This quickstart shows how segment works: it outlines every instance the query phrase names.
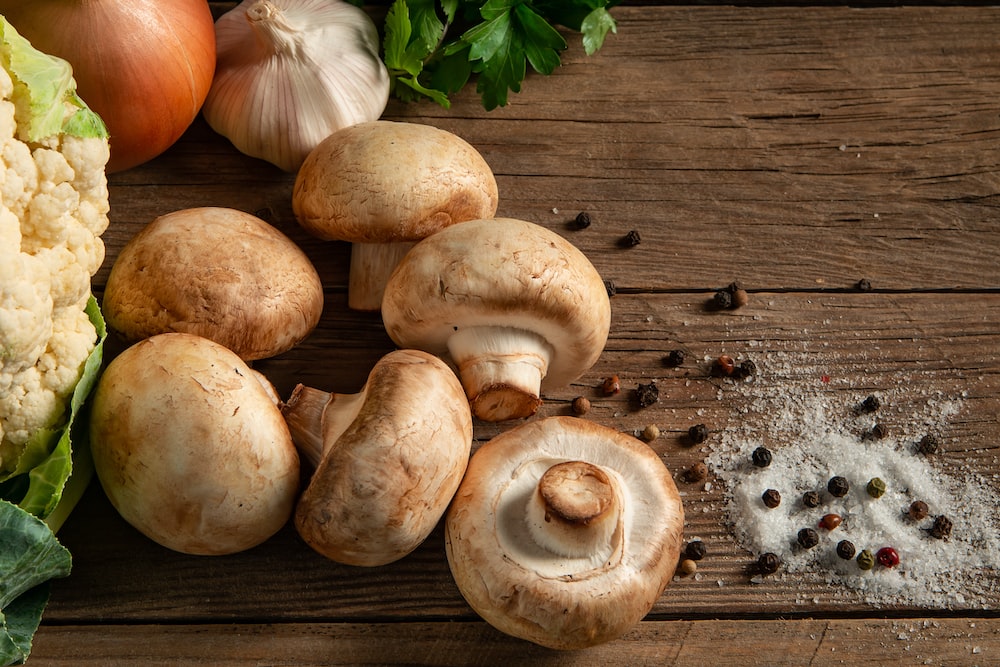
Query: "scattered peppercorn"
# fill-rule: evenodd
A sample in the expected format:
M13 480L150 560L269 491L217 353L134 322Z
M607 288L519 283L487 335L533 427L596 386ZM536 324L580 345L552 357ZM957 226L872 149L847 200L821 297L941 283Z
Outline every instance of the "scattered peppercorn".
M697 569L697 563L691 559L686 558L681 560L678 567L678 571L681 576L690 576L696 573Z
M908 516L915 521L920 521L927 517L929 513L929 508L926 502L919 500L915 500L910 505L908 511Z
M659 400L659 393L657 385L653 382L646 384L639 383L636 390L636 399L640 408L645 408L658 402Z
M610 297L614 297L617 293L617 288L613 280L607 279L603 281L608 295Z
M855 556L856 550L855 545L850 541L845 539L837 543L836 550L837 555L842 559L849 560Z
M888 427L881 423L876 423L871 430L865 433L862 437L862 439L869 440L881 440L888 436Z
M937 539L946 539L950 537L952 531L953 525L952 521L943 515L940 515L935 518L930 531L931 536Z
M876 559L879 564L887 568L892 568L899 564L900 560L898 552L893 548L888 546L879 549L875 556Z
M939 443L937 437L932 434L927 434L921 438L917 445L917 450L920 454L929 455L936 453L938 449Z
M880 401L875 395L870 395L860 404L860 410L863 412L872 413L878 410L880 406Z
M714 376L721 377L731 376L734 372L736 367L735 360L729 355L722 354L714 361L712 367L712 373Z
M842 517L835 513L828 513L821 518L818 524L820 527L826 530L833 530L842 524Z
M589 399L583 396L578 396L572 401L571 408L573 413L579 416L586 414L591 409L591 403Z
M827 489L830 494L836 497L845 497L849 491L849 483L847 479L841 476L833 476L828 482Z
M731 303L731 307L735 309L745 306L749 300L748 293L743 289L735 284L730 288L732 296Z
M804 549L810 549L816 546L819 542L819 536L817 532L810 528L803 528L798 531L797 537L797 541Z
M808 491L803 494L802 499L803 505L809 508L813 508L817 507L820 503L820 496L817 492L813 491Z
M699 444L707 440L709 432L705 424L698 424L690 427L687 432L688 438L693 444Z
M714 293L712 300L712 305L718 309L729 309L732 305L732 295L729 291L724 289L725 290L719 290Z
M886 483L880 478L877 477L870 479L866 486L866 490L869 496L873 498L881 498L885 493L887 489Z
M856 560L858 567L862 570L871 570L874 566L876 561L875 556L870 550L864 549L857 556Z
M707 548L703 541L699 540L692 540L687 543L684 552L684 557L691 560L698 561L702 560L707 554Z
M757 370L756 364L751 360L747 359L742 361L734 370L734 375L740 379L744 379L755 374Z
M753 452L751 457L754 466L762 468L769 466L772 460L772 453L765 447L761 446L756 448Z
M781 565L781 560L779 556L771 551L760 555L756 562L755 570L762 575L768 575L777 572Z
M621 245L624 247L635 247L641 243L641 238L640 233L636 230L630 230L621 240Z
M643 430L641 434L642 440L646 442L652 442L658 438L660 434L660 429L655 425L647 425Z
M680 349L670 350L668 355L664 358L663 362L665 366L676 368L682 365L685 360L685 352Z
M613 375L604 379L602 386L602 392L607 396L615 395L620 392L621 386L619 377L617 375Z
M762 503L768 508L772 509L777 507L780 505L781 499L780 492L775 489L766 489L762 495Z
M708 476L708 469L706 464L702 462L697 462L686 471L685 476L686 481L691 482L700 482L705 480Z
M574 220L574 225L576 229L580 230L588 228L592 222L590 215L586 212L581 212L577 214Z
M869 279L864 278L859 280L856 284L856 288L860 291L869 291L872 289L872 285Z

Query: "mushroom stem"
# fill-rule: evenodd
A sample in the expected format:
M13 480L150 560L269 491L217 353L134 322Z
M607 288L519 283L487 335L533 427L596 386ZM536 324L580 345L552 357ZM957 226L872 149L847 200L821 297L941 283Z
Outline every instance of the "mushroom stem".
M599 467L583 461L569 461L550 466L542 476L528 503L527 520L530 534L537 544L550 552L566 557L589 557L598 552L606 551L613 538L618 521L618 495L611 478Z
M546 375L553 350L546 340L534 332L509 327L493 326L473 326L457 330L448 340L448 350L458 369L459 375L475 416L485 421L495 422L528 417L534 414L542 402L539 397L541 381Z
M412 242L366 243L356 242L352 244L349 272L348 303L349 309L361 311L379 311L385 287L392 272L400 261L414 244Z
M293 442L303 457L311 463L314 468L319 465L327 449L333 445L347 429L357 416L364 402L365 390L355 394L340 394L328 392L298 384L287 401L281 407L281 412L288 426Z

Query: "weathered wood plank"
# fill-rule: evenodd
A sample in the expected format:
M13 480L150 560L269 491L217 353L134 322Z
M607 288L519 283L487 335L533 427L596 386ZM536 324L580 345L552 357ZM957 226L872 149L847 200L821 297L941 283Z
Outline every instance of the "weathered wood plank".
M37 635L30 664L116 667L120 665L214 665L267 664L378 665L395 664L448 666L514 664L638 666L706 665L742 667L753 663L780 666L864 664L932 664L940 667L995 663L1000 652L1000 620L971 618L954 619L918 618L893 620L879 619L772 621L689 621L643 622L621 640L581 651L557 652L506 638L482 622L450 623L337 624L323 623L248 625L239 624L147 626L44 626Z
M566 413L573 397L587 394L594 404L588 418L631 433L655 423L664 433L652 444L676 475L705 457L707 447L745 428L768 438L768 415L752 409L761 392L785 393L810 382L843 402L845 411L874 391L889 405L883 419L897 437L918 438L928 399L957 400L962 410L941 424L944 451L937 464L960 475L963 470L996 476L1000 465L1000 293L958 298L951 294L754 293L745 309L717 312L702 307L709 294L619 295L613 301L613 332L606 351L593 370L572 386L547 396L541 414ZM370 570L333 565L310 551L289 528L260 548L228 558L196 558L173 554L143 539L116 516L97 489L93 489L60 534L75 557L73 576L56 584L47 617L62 623L85 617L146 622L156 619L322 619L472 617L452 582L444 557L441 531L400 563ZM678 481L685 496L688 535L704 538L712 556L700 563L699 577L675 581L657 605L654 613L675 618L691 614L802 614L860 612L870 608L862 600L826 583L821 572L777 577L762 585L752 584L746 570L753 557L736 544L723 519L724 491L720 483L707 489ZM354 328L342 323L324 331L308 350L258 365L285 391L302 377L328 390L357 391L379 351L373 322ZM710 360L724 353L753 360L761 367L753 385L710 377ZM629 396L638 383L656 381L661 401L640 411ZM688 427L706 422L713 434L706 446L690 447L682 441ZM623 393L604 398L596 388L610 374L621 376ZM661 359L674 348L686 349L689 358L680 369L665 368ZM478 424L475 435L482 441L509 425ZM1000 608L1000 590L984 606Z
M990 102L1000 91L1000 8L843 8L619 7L619 31L596 56L586 57L574 39L555 77L531 77L506 109L483 112L473 90L462 93L449 111L432 104L390 104L386 118L431 123L458 133L479 148L496 172L501 188L500 214L521 217L565 231L565 223L583 209L593 215L594 227L572 237L605 276L623 288L643 290L704 289L738 276L759 289L830 287L846 288L865 276L880 288L1000 287L1000 265L983 247L1000 248L1000 229L995 223L1000 187L1000 120ZM157 215L185 206L218 205L269 212L276 225L304 244L333 290L344 287L347 255L343 244L313 242L296 229L289 202L293 177L238 154L200 121L161 159L112 178L113 227L106 236L111 257L137 229ZM617 242L633 228L641 233L642 244L624 251Z

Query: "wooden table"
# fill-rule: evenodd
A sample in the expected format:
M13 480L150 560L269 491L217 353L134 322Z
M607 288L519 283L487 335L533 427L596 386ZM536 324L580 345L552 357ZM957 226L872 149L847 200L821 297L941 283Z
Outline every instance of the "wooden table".
M539 415L564 414L577 394L592 398L590 419L631 433L655 423L663 434L651 444L678 478L687 513L686 534L704 539L709 552L695 577L675 578L646 620L620 640L582 652L559 653L506 637L479 620L461 598L446 566L441 529L402 562L369 570L336 565L308 549L290 526L260 547L230 557L193 557L170 552L140 536L118 517L95 482L59 536L75 557L71 577L57 581L29 663L82 665L585 664L619 665L996 664L1000 661L1000 591L968 606L870 605L811 573L783 574L754 584L746 569L756 556L738 544L726 520L726 484L686 485L679 475L734 433L767 433L767 415L747 410L751 385L709 377L710 360L721 354L752 358L762 366L757 386L779 392L821 374L847 402L871 392L891 396L890 428L903 429L932 395L962 403L944 425L936 466L997 480L1000 467L1000 7L760 7L648 5L617 8L618 31L593 58L574 39L554 77L531 77L505 108L485 113L471 90L459 96L452 109L391 103L386 118L432 124L457 133L479 148L498 176L501 214L541 223L573 241L615 287L611 336L599 363L572 386L548 394ZM327 304L318 329L300 348L257 365L286 395L297 381L336 391L357 391L374 361L393 347L377 317L346 309L347 245L312 240L298 229L289 207L293 177L240 154L198 120L176 146L153 162L110 178L112 209L105 266L94 282L98 294L123 243L155 216L189 206L228 206L257 213L302 244L325 281ZM751 299L739 310L713 311L704 307L715 291L738 279ZM660 403L640 410L628 401L632 387L653 380L660 389ZM686 447L681 436L695 422L710 425L709 441ZM596 389L611 374L620 376L625 392L605 398ZM667 368L661 361L674 348L689 353L682 369ZM591 214L592 227L577 232L567 224L582 210ZM476 424L477 445L499 432L504 425ZM626 248L618 243L631 229L640 232L641 244Z

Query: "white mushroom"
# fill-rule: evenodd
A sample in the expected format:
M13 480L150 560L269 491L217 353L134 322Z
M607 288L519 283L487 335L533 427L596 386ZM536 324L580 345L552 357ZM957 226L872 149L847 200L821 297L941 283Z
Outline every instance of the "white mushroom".
M183 553L205 555L231 554L262 543L289 520L299 488L299 459L287 427L275 402L273 388L264 376L251 370L235 353L205 338L183 333L158 334L129 347L108 364L95 389L90 415L90 438L96 473L111 503L128 523L161 545Z
M489 422L528 417L538 409L542 390L563 386L578 378L595 363L602 352L609 333L611 310L607 289L600 275L582 252L558 234L537 224L508 218L469 221L449 227L418 243L402 260L387 284L382 306L383 321L388 335L401 347L422 349L451 360L457 369L476 417Z
M451 132L423 124L379 120L350 126L337 131L312 150L298 172L293 191L293 210L302 227L319 238L352 242L348 294L349 308L377 312L386 280L401 257L416 242L445 227L461 221L494 216L498 203L498 189L492 170L475 147Z
M684 518L680 497L669 472L652 448L625 433L575 417L551 417L522 424L490 440L475 452L445 520L447 558L456 583L470 606L494 627L506 633L554 649L578 649L618 638L649 612L672 577L679 558Z
M282 410L301 454L317 467L296 508L295 524L302 538L319 553L339 563L367 566L382 565L404 557L424 541L442 517L463 476L470 455L473 430L469 406L457 377L441 359L417 350L397 350L386 355L375 366L358 394L333 394L299 385Z

